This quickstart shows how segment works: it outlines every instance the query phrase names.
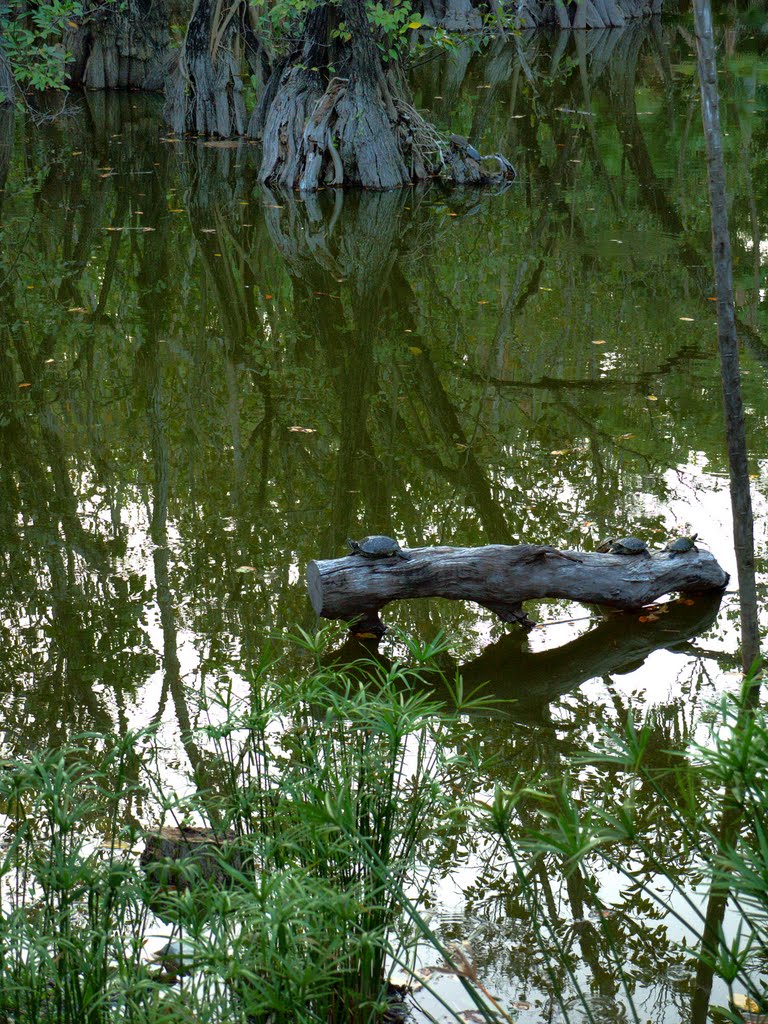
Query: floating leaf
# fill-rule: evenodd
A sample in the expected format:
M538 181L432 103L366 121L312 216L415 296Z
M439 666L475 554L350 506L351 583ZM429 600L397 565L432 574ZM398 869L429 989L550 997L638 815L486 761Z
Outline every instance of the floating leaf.
M216 229L212 228L204 228L200 230L203 233L216 233Z
M252 566L247 566L243 565L245 566L240 566L234 571L241 574L253 572L258 572L257 568Z
M648 401L658 401L658 397L654 395L650 394L646 396Z
M84 307L70 307L66 312L75 313L87 313L90 311Z
M750 1013L758 1013L760 1008L756 1001L745 995L739 994L734 994L732 997L731 1002L734 1007L739 1010L743 1010Z
M680 322L681 321L690 322L695 322L695 318L683 316L679 317Z
M606 341L602 339L597 339L592 341L593 346L594 345L602 345L606 344Z
M289 427L289 432L301 433L306 434L311 434L316 433L316 429L295 425Z
M531 1009L531 1003L523 1000L518 1000L510 1004L511 1008L519 1010L527 1010Z
M124 230L124 226L109 226L105 228L105 230L113 232L119 232Z
M206 141L203 145L208 148L228 149L237 148L240 144L240 142L235 140L221 140L219 141Z
M377 634L370 632L356 632L353 634L356 638L373 639L378 639Z
M414 346L410 346L412 347L409 347L409 352L410 352L414 355L418 355L422 354L422 349L418 347Z
M570 453L571 449L565 449L561 450L553 450L549 453L552 455L557 456L568 454Z
M32 386L31 382L21 382L23 383L19 383L18 387L24 389L24 388L28 388Z

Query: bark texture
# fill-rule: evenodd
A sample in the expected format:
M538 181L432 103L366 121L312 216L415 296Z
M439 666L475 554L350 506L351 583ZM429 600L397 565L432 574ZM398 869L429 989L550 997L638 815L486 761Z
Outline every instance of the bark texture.
M276 69L250 124L248 134L263 141L263 160L259 179L266 184L309 191L325 186L356 185L371 189L389 189L424 180L445 171L455 181L466 184L514 177L514 171L504 161L484 160L463 142L444 141L409 102L407 88L396 61L384 61L371 29L364 6L356 0L341 0L340 7L320 6L308 14L301 48ZM342 21L348 38L342 43L334 32Z
M491 545L480 548L410 548L407 558L367 559L357 555L308 563L307 583L312 604L317 615L332 619L351 619L362 615L363 628L376 632L383 628L378 619L378 610L393 600L418 597L438 597L475 601L498 615L502 620L530 624L521 608L523 601L554 597L624 609L637 609L669 592L700 592L724 589L729 577L709 552L695 550L681 556L665 552L635 556L561 550L541 545Z
M166 119L174 132L181 134L188 132L225 138L245 133L247 123L241 78L244 43L248 30L248 4L243 0L224 7L215 0L196 0L183 47L171 70L166 91Z
M719 112L719 97L710 0L695 0L694 4L703 126L706 142L712 238L712 254L716 285L719 354L729 465L734 543L738 569L742 639L742 665L746 674L760 656L760 634L756 592L753 517L744 412L740 381L739 349L735 314L731 247L728 220L728 199Z
M535 28L541 26L554 26L562 28L587 29L599 29L624 26L627 21L661 14L664 0L515 0L513 10L523 28Z
M170 32L169 13L165 4L156 0L129 0L124 6L118 4L96 5L89 11L87 7L77 27L72 29L65 38L65 45L73 57L69 70L70 83L94 90L115 89L131 89L162 92L170 61Z
M6 56L2 48L0 39L0 109L7 107L12 107L15 93L15 84L12 72Z

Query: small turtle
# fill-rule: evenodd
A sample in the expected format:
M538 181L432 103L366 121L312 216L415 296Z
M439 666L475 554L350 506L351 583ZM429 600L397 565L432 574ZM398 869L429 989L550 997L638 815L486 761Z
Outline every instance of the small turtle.
M350 539L346 540L352 550L352 554L358 554L371 559L392 557L397 556L407 561L408 556L400 547L397 541L390 537L382 535L374 535L363 538L360 542Z
M609 553L633 556L649 554L647 544L639 538L632 536L612 540L609 550Z
M673 556L687 553L691 551L698 551L695 542L698 536L696 533L695 535L679 537L669 541L666 546L666 550Z

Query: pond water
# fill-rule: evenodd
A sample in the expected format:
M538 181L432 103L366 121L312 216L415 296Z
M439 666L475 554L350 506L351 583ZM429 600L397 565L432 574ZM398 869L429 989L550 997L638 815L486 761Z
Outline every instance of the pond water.
M160 100L137 95L76 97L66 115L41 126L17 123L13 148L0 159L0 298L2 341L0 356L0 684L4 752L17 755L84 730L119 731L155 720L172 743L196 720L197 697L220 678L245 678L271 632L316 626L303 579L308 561L344 554L348 537L387 532L408 546L531 542L592 549L607 535L637 534L653 545L692 531L735 578L710 259L706 174L690 24L671 21L625 31L466 44L414 70L415 102L445 128L467 134L483 153L505 152L517 167L518 181L503 191L459 192L433 187L372 195L327 191L311 196L273 194L257 184L258 146L171 138L162 133ZM444 663L508 702L505 714L469 723L513 775L560 769L567 754L589 745L598 725L650 712L659 759L701 732L708 700L739 688L738 601L732 589L718 602L670 603L652 624L555 601L528 610L543 623L527 637L470 604L418 600L387 608L386 623L425 642L442 630L449 641ZM721 27L721 94L756 531L759 597L766 592L767 393L768 54L760 28L737 22ZM474 940L489 987L516 994L520 1020L540 1020L541 965L516 943L519 913L502 880L477 876L468 850L445 854L467 864L440 893L445 933ZM689 991L672 927L606 877L606 899L638 923L634 963L643 1019L679 1020ZM598 955L586 968L594 1018L627 1012L600 979ZM564 923L580 918L577 893L560 881L557 909ZM382 645L387 656L407 654L396 629Z

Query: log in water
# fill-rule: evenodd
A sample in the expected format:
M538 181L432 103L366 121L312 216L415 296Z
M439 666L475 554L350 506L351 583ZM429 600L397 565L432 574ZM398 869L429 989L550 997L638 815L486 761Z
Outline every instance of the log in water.
M542 545L490 545L477 548L432 547L408 549L406 558L369 559L356 555L310 562L307 569L307 583L313 608L319 616L330 619L358 620L357 629L378 633L384 630L378 611L393 600L432 597L474 601L498 615L503 621L531 625L521 606L526 601L547 598L560 598L621 609L636 609L672 592L687 593L722 590L730 579L711 553L700 550L675 555L665 551L641 555L630 555L564 550Z

